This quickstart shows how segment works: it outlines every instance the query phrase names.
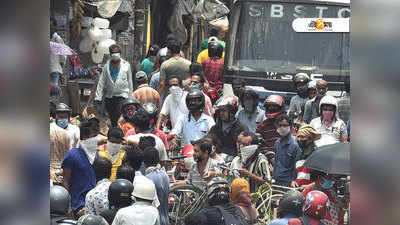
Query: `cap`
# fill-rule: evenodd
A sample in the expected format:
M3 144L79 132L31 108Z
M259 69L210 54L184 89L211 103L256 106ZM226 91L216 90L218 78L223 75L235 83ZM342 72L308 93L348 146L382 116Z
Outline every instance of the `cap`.
M136 77L136 81L145 81L147 80L147 76L145 72L143 71L138 71L135 76Z
M218 42L219 41L217 37L213 36L214 37L210 37L208 41L209 43L212 42Z

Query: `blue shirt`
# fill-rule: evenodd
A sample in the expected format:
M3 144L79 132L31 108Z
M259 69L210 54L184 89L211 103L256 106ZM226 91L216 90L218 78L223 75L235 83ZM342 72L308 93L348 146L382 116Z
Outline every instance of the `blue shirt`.
M74 148L69 151L65 154L62 164L62 169L71 169L71 177L69 182L71 199L71 207L73 211L85 206L85 197L87 193L96 186L96 179L94 171L90 163L84 150L78 148ZM98 153L96 153L96 158L98 157Z
M158 209L160 216L160 224L167 225L169 224L168 209L168 202L169 184L170 184L168 176L164 170L158 170L158 173L157 171L153 171L145 176L150 179L154 182L156 188L157 194L158 200L159 198L160 205Z
M298 217L292 214L290 214L282 218L273 220L267 225L287 225L289 220L295 218L296 218Z
M287 142L282 147L281 142L281 138L276 141L274 146L275 152L274 175L274 179L279 182L283 182L288 183L296 179L296 160L301 157L302 152L300 148L294 138L290 133Z
M119 66L115 67L111 65L109 67L111 77L113 82L115 83L117 79L118 75L120 71L120 67Z
M149 86L154 89L157 90L158 90L159 79L160 77L160 72L157 72L153 74L150 81Z

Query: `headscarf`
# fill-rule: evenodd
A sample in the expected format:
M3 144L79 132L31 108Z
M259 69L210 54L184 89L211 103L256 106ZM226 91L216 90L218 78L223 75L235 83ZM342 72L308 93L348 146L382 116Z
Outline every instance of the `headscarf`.
M314 128L308 125L302 125L297 132L297 135L305 136L307 137L311 136L313 140L314 141L319 140L321 138L321 134L317 132Z
M242 192L250 192L250 186L247 180L246 180L242 178L237 178L233 180L231 184L231 203L233 203L233 205L239 196L241 191Z

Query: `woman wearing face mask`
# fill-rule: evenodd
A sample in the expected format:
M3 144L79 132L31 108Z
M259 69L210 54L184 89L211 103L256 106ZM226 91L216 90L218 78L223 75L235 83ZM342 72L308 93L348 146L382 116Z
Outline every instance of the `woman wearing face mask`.
M111 128L108 132L107 139L108 137L107 145L106 149L102 151L99 151L99 156L111 160L112 164L112 165L111 175L109 179L112 183L115 180L118 167L122 166L123 159L125 155L125 151L121 150L121 146L123 138L123 133L121 129L119 128Z
M347 132L346 124L342 120L338 118L337 113L337 101L335 97L327 95L321 99L319 106L320 114L321 116L316 118L312 120L310 124L317 132L321 134L321 138L314 143L319 147L324 145L333 144L339 142L346 142L348 137Z
M344 224L343 213L344 211L340 209L339 204L338 206L339 202L336 199L334 193L332 189L335 182L334 180L334 176L331 174L326 174L322 172L314 170L312 170L310 175L311 179L315 184L310 188L303 191L303 196L305 196L310 192L315 190L320 191L326 194L328 197L331 203L329 212L325 219L324 219L320 221L326 225L342 225Z
M95 99L95 103L100 106L103 96L105 97L105 107L109 115L111 121L112 127L118 127L118 120L121 114L120 106L122 101L132 95L133 91L133 87L131 67L129 63L121 58L121 50L120 46L115 44L116 45L111 45L109 49L111 58L104 66L100 75L99 81L97 87Z
M307 189L312 185L312 181L310 179L310 175L311 169L303 166L304 163L309 156L315 151L316 147L314 141L320 139L321 135L315 129L308 125L301 126L297 133L296 140L299 146L302 150L302 154L301 159L296 162L296 167L297 177L296 181L297 185L303 188L303 189Z

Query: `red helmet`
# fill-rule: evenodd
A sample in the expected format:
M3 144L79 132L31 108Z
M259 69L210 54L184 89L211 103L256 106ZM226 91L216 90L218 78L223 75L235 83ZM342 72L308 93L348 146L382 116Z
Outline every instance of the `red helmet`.
M328 196L324 193L320 191L310 191L306 196L305 203L303 207L303 210L304 214L318 219L323 219L328 215L330 207L330 202Z
M285 106L285 102L282 96L278 95L270 95L265 99L264 104L264 105L266 112L266 114L265 114L267 118L275 118L281 114L284 110ZM276 105L280 107L280 110L278 111L269 111L268 108L269 105Z

